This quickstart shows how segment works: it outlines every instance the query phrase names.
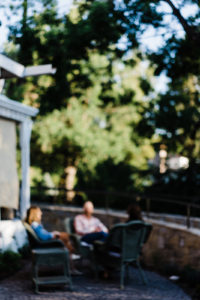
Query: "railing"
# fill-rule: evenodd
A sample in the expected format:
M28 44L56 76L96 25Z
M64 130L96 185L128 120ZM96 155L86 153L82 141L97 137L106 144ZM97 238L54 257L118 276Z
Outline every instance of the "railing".
M186 222L185 221L187 228L190 228L191 226L191 219L195 217L199 218L199 228L200 226L200 205L192 203L187 202L179 201L172 199L162 198L154 196L146 196L146 200L145 198L146 204L146 214L148 218L150 214L152 210L151 211L152 202L157 202L161 204L165 203L166 204L167 204L169 208L170 206L172 207L175 205L177 205L183 209L181 215L185 216ZM192 214L192 210L194 210L195 208L196 212ZM173 212L171 211L170 212L173 216ZM176 212L175 210L174 215ZM190 200L190 198L187 199Z
M109 191L95 190L66 190L65 188L33 187L31 189L32 198L32 202L38 203L59 204L71 206L77 206L81 207L85 200L90 200L94 202L96 208L100 208L120 210L126 210L129 204L135 202L139 203L143 211L149 218L153 211L158 214L164 213L168 213L172 215L180 215L185 218L185 225L190 228L194 217L199 218L199 228L200 226L200 205L194 202L199 202L200 204L200 199L195 198L191 197L179 197L175 195L171 195L145 194L136 194L124 192ZM67 197L68 193L73 193L73 200L67 202Z

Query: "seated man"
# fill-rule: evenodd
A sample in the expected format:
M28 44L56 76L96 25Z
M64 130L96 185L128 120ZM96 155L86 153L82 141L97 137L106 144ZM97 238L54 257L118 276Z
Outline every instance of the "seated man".
M97 240L100 241L105 241L108 235L108 230L98 218L92 216L94 209L94 207L91 201L86 201L83 207L83 209L84 213L76 216L74 222L74 226L75 230L78 235L82 236L81 241L83 241L89 244L93 244L92 243Z

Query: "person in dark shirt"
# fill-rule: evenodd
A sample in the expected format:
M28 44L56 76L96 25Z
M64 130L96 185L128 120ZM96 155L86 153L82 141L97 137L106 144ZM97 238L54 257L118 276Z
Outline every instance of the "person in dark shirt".
M142 214L140 206L136 203L132 203L134 204L130 204L127 209L128 218L127 222L134 221L140 221L144 220L142 218Z

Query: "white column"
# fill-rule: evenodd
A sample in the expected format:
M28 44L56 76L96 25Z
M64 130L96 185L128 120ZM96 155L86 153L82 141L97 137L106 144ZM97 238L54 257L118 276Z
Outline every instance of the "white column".
M30 181L29 177L30 159L30 142L32 126L33 122L29 119L27 118L26 120L21 123L20 132L20 137L21 157L21 183L20 204L20 216L22 219L26 216L26 212L27 210L30 206Z

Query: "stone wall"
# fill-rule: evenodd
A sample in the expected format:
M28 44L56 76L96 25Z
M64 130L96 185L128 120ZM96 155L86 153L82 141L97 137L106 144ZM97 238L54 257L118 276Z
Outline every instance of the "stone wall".
M185 267L189 267L200 271L200 230L194 229L188 229L184 226L178 225L174 223L168 223L160 221L150 220L147 221L153 224L153 230L149 239L147 243L144 248L144 258L145 262L149 265L155 266L159 266L160 269L165 268L184 269Z
M82 209L77 207L54 206L52 205L40 205L41 208L43 212L43 224L46 229L51 231L53 230L57 230L61 231L65 230L64 223L64 219L68 217L73 217L80 213L82 213ZM108 210L109 211L99 209L94 211L94 216L98 217L109 229L112 225L117 223L124 222L126 219L127 215L124 213L119 213Z
M200 270L200 230L196 229L187 229L186 226L165 221L155 220L155 215L153 219L145 218L145 220L153 225L153 229L149 239L143 250L143 258L145 263L149 266L164 268L172 268L180 270L188 266L197 270ZM82 211L81 208L52 206L41 206L43 213L43 225L49 230L58 230L62 231L65 230L63 221L67 217L74 216ZM125 213L121 213L109 210L108 211L102 210L95 210L95 214L108 228L117 223L124 222L128 216Z

